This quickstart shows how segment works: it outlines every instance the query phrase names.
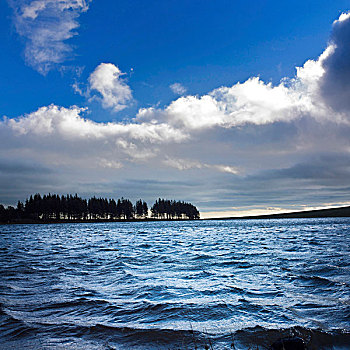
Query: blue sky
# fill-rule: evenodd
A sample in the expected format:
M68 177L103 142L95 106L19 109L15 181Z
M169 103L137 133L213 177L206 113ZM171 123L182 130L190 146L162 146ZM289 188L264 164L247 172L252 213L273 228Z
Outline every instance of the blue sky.
M62 65L83 67L82 80L102 62L111 62L127 73L138 107L157 104L168 104L175 96L167 87L174 82L180 81L191 94L203 94L223 85L227 86L239 81L243 81L252 76L260 75L263 80L278 82L282 77L294 75L296 66L300 66L309 58L317 57L325 48L329 35L331 21L347 8L348 1L316 1L296 1L292 2L270 1L254 1L249 5L244 1L187 1L113 1L91 2L88 11L79 17L80 28L76 30L78 35L67 41L74 47L72 54ZM71 86L77 77L70 71L62 74L58 69L50 71L46 76L40 75L23 61L24 39L17 34L13 22L13 11L5 1L0 4L1 22L1 38L3 50L1 57L1 113L13 117L32 111L41 106L53 103L65 106L85 103L84 99L73 92ZM101 116L96 114L93 119L100 120L119 119L120 115L109 114ZM17 102L21 95L21 104Z
M3 117L0 127L2 151L0 155L0 198L4 204L12 204L34 192L77 192L83 195L100 195L141 197L151 202L159 195L192 201L207 215L275 210L289 210L347 203L350 185L347 181L348 144L346 111L339 111L326 91L327 86L338 89L334 71L343 56L345 66L349 63L346 50L341 50L340 40L347 43L349 1L188 1L120 1L48 0L10 0L0 4L0 36L2 51L0 58L0 110ZM318 58L328 48L333 47L335 51ZM296 67L304 67L304 74L296 75ZM314 62L314 68L303 66L309 59ZM344 19L333 24L342 14ZM326 141L320 144L321 135Z

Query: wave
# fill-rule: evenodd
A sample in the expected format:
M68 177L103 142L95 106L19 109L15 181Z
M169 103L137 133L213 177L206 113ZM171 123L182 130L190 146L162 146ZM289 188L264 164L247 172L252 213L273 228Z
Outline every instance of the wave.
M6 312L0 303L0 339L12 340L31 337L31 336L35 336L36 332L35 333L35 328L31 327L25 322L17 318Z
M106 342L114 349L203 349L213 343L213 349L229 349L233 343L236 350L267 349L273 342L286 337L299 336L309 345L309 350L350 349L349 331L333 330L343 328L350 331L349 278L350 274L348 236L350 221L336 221L332 220L313 220L312 227L320 231L310 233L304 221L298 221L202 222L191 224L147 223L146 229L140 223L42 226L15 227L4 235L6 249L0 248L0 349L89 349L107 349ZM9 342L17 343L8 347Z
M280 329L268 329L258 326L253 328L249 328L237 331L234 335L234 345L236 350L241 350L250 348L265 349L269 349L271 345L281 339L291 338L296 337L302 339L306 345L307 349L328 350L344 350L349 349L350 339L350 331L346 330L338 329L327 331L319 329L311 329L297 326L295 327Z
M301 275L296 278L302 283L306 283L304 284L309 285L316 287L322 288L329 287L335 287L339 286L340 283L336 281L333 281L325 277L318 276L314 275L309 276L305 275Z
M231 333L215 334L209 333L204 330L181 329L125 327L121 324L93 324L89 325L64 323L60 324L46 323L38 323L28 324L6 314L6 317L12 321L5 328L3 320L1 322L2 334L4 348L13 341L20 339L25 341L29 349L32 342L33 346L40 337L44 342L47 335L63 343L68 339L75 339L76 344L91 342L102 345L104 349L137 349L141 350L172 349L206 349L221 350L230 348L237 350L264 350L271 349L271 345L283 339L294 337L301 338L308 349L327 350L342 350L349 349L350 339L350 331L336 329L327 331L319 329L311 329L297 326L289 328L275 329L269 329L258 326L239 330ZM90 347L83 347L89 350ZM0 316L5 316L2 312Z

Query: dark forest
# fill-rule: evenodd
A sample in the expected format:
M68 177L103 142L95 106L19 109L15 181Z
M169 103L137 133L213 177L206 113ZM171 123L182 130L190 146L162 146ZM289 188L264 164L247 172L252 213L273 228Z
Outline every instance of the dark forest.
M23 202L18 201L17 207L8 206L7 208L0 204L0 223L30 222L91 221L112 220L150 220L155 219L170 220L199 219L200 215L198 210L193 204L180 201L161 199L157 199L153 206L149 209L147 203L140 199L134 204L128 199L122 198L117 200L104 198L98 198L94 197L87 199L83 199L76 194L72 195L69 194L60 196L56 194L52 194L44 195L36 194L31 196Z

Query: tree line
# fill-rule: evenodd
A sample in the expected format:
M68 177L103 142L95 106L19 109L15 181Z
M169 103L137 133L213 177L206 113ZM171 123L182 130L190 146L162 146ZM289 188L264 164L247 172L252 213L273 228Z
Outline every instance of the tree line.
M156 219L199 219L200 215L198 210L194 205L182 201L168 200L159 198L149 210L147 203L140 199L134 204L128 199L122 198L117 200L104 198L98 198L94 197L87 199L83 199L76 194L74 195L69 194L60 196L56 194L52 194L44 195L36 194L30 196L24 203L18 200L17 207L8 206L7 209L0 203L0 222L5 223L27 221L75 221L113 220Z
M199 219L199 212L195 206L191 204L180 201L169 200L161 199L159 198L151 208L152 216L157 218L164 219L182 219L184 214L188 219Z

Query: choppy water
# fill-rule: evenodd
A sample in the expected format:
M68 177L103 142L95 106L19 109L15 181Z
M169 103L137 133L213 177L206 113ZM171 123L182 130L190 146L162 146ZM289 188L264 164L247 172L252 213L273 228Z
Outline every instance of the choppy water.
M0 226L0 349L204 349L206 345L215 349L246 349L253 348L266 349L276 339L291 335L301 336L311 349L350 349L350 219L288 219L282 220L119 223Z

